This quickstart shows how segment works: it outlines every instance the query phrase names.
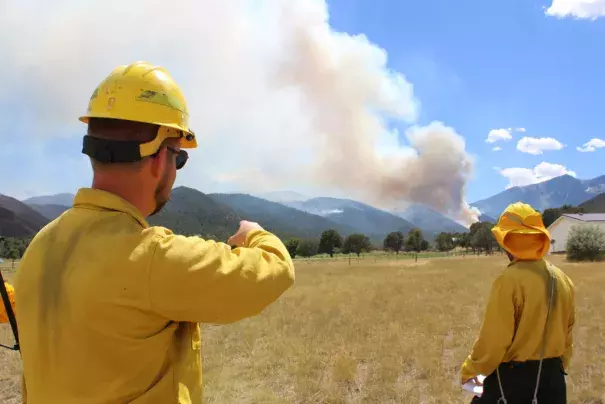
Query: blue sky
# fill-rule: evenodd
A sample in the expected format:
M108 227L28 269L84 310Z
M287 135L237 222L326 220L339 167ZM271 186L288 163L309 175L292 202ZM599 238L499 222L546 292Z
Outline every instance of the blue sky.
M409 1L367 1L331 0L331 24L338 29L354 33L364 33L389 51L390 66L406 74L422 104L421 121L442 120L453 127L466 138L467 148L476 158L475 179L469 183L468 200L473 201L501 191L510 181L493 168L534 168L543 162L561 165L581 178L591 178L604 174L602 160L605 156L605 149L582 153L575 149L593 138L605 139L605 127L602 117L605 104L605 81L603 74L605 59L605 43L597 38L605 38L605 19L558 18L546 15L544 8L553 5L550 1L511 0L497 2L478 0L455 2L445 0ZM517 151L517 142L524 136L538 138L551 137L566 146L559 150L546 150L538 155ZM526 128L526 133L512 132L512 140L493 143L484 142L491 129ZM503 148L498 153L491 150L496 146Z
M466 200L472 202L504 190L508 185L524 185L568 172L582 179L604 174L601 162L605 154L602 112L605 105L605 81L603 77L605 24L605 0L589 4L584 0L535 1L435 0L416 1L378 0L328 0L329 24L334 31L365 35L371 43L387 52L387 68L404 76L418 102L417 117L390 121L389 130L398 129L400 144L410 145L404 131L412 124L422 126L439 120L465 139L467 153L474 158L474 174L466 185ZM285 45L260 31L282 32L267 6L261 24L250 7L240 16L227 6L204 4L215 14L184 0L194 23L198 11L207 19L182 37L133 39L130 44L123 32L137 36L125 21L114 21L115 31L98 36L92 25L105 21L101 10L67 1L60 10L43 2L10 3L8 12L0 18L4 30L19 29L20 18L28 18L36 28L0 40L0 48L11 62L0 69L2 77L15 77L0 93L0 106L4 112L1 137L5 146L0 152L0 170L6 173L0 183L0 193L22 197L59 192L72 192L91 183L87 159L79 153L84 127L76 121L96 83L116 65L147 58L165 65L187 85L193 120L208 139L192 158L200 163L182 174L178 182L209 192L252 189L254 185L264 184L264 191L272 186L313 192L313 188L299 186L291 180L309 172L302 156L299 165L283 168L276 162L272 166L262 152L273 156L288 151L288 141L278 145L279 135L288 130L305 136L303 128L287 126L296 112L295 98L271 91L255 76L268 76L270 61L279 56ZM258 24L258 31L236 38L242 18ZM304 17L315 16L321 10L301 7L293 21L304 22ZM593 151L581 152L576 148L595 138ZM285 181L275 181L266 174L283 171ZM52 13L65 25L50 25L48 15ZM233 161L234 150L246 150L246 155ZM244 177L255 178L244 187L236 181ZM222 48L217 45L224 33L230 34ZM219 94L211 102L201 94ZM380 67L378 62L368 68L371 73ZM486 142L490 131L495 142ZM201 70L210 78L200 79ZM90 49L95 49L94 56L87 56ZM277 112L274 105L286 105ZM287 164L297 159L289 155ZM410 105L406 100L397 105ZM306 70L295 71L303 76Z

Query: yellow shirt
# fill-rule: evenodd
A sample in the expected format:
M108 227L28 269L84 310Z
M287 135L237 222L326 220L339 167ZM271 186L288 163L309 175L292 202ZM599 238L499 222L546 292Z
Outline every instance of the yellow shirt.
M494 282L488 302L479 336L474 345L471 353L461 367L461 381L463 382L480 374L488 376L503 362L535 360L540 360L544 327L546 320L550 291L547 265L556 278L555 291L546 337L545 358L562 357L565 369L568 368L573 346L572 331L575 320L574 293L573 283L560 269L544 260L512 262Z
M76 196L73 207L38 233L25 253L16 275L15 290L27 400L31 404L144 403L202 403L202 381L200 323L229 323L258 314L294 283L294 266L286 248L277 237L265 231L250 231L245 247L232 250L229 245L194 237L179 236L162 227L150 227L135 207L113 194L95 189L81 189Z

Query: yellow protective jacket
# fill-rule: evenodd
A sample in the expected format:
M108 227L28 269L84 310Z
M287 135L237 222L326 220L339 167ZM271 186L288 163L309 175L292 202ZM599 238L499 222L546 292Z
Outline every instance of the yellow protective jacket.
M481 374L486 376L494 372L501 362L539 360L542 346L542 340L548 307L549 290L548 265L556 280L555 292L546 339L545 358L561 357L566 370L571 359L573 343L572 332L575 320L574 289L572 281L558 268L542 259L535 261L513 261L494 282L485 312L482 327L471 353L461 367L461 382L465 381Z
M177 235L162 227L150 227L136 208L116 195L99 190L84 188L77 193L73 207L40 231L27 249L16 274L15 291L27 399L30 404L149 403L202 403L201 341L199 323L230 323L258 314L294 283L294 266L286 248L276 236L266 231L253 231L248 234L245 247L232 250L228 244Z
M8 297L12 307L13 313L15 312L15 307L14 288L12 285L7 282L4 282ZM1 298L0 299L0 323L8 323L9 321L8 316L5 305Z

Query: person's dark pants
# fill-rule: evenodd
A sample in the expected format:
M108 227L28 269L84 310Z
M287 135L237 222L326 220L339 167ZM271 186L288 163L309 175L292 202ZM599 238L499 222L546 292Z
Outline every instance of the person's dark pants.
M525 362L518 362L502 363L499 368L504 394L508 404L531 404L537 380L539 361L527 361ZM543 361L539 388L537 398L539 404L567 404L565 374L563 370L561 358L551 358ZM483 393L481 397L474 397L470 404L497 404L501 396L497 375L495 371L484 380Z

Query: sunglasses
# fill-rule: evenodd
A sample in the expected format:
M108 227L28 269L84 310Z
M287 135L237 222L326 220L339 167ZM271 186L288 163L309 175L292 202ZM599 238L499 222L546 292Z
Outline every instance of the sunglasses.
M176 154L176 169L179 170L184 167L188 159L188 153L184 150L177 150L171 147L167 146L166 145L166 149L171 152L175 154Z

